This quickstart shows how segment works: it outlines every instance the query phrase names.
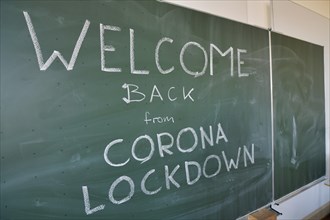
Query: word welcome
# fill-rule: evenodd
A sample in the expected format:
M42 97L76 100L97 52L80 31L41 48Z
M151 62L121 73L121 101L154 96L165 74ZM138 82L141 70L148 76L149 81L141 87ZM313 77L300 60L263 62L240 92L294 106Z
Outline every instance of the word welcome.
M234 77L234 63L236 60L237 70L237 77L244 77L249 76L249 73L243 72L241 66L245 64L242 59L242 55L247 53L247 49L236 48L230 47L224 50L220 50L219 47L212 43L209 44L208 52L199 42L190 41L185 43L179 51L175 51L180 62L181 69L187 74L196 77L204 75L209 65L209 73L212 77L214 70L214 64L213 64L215 55L220 55L220 58L228 56L230 60L230 76ZM47 70L57 57L59 59L68 71L73 70L76 61L81 47L89 29L90 21L86 19L74 48L69 62L62 56L61 52L54 50L51 56L45 62L37 35L29 14L25 10L23 12L36 54L39 67L41 71ZM100 24L99 26L100 34L100 65L102 71L116 73L122 72L122 68L110 66L108 62L106 62L105 53L116 53L116 48L111 44L105 44L105 31L113 32L114 35L122 32L122 28L117 26ZM154 61L158 71L162 74L168 74L174 71L176 67L172 66L164 66L161 61L160 50L165 46L170 47L174 40L168 37L163 37L155 43L154 54ZM150 73L150 70L137 68L137 64L135 62L135 30L129 27L129 54L130 74L146 75ZM188 50L196 50L200 51L202 55L201 58L202 68L198 71L193 70L185 63L184 58ZM107 42L111 42L111 40L107 40Z

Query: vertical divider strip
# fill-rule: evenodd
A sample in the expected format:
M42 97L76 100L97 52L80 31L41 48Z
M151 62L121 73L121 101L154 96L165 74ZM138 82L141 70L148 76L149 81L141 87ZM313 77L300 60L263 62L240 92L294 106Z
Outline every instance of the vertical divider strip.
M274 112L273 93L273 74L272 69L273 71L272 60L272 47L271 34L272 30L270 29L268 30L269 42L269 59L270 77L270 88L271 112L271 145L272 163L272 202L274 202L275 192L275 183L274 179L275 179L274 173L275 169L274 160L274 137Z

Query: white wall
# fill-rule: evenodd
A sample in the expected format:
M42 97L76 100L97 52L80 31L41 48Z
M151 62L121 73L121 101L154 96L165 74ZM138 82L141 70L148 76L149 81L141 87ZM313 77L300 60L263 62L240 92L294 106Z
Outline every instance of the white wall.
M328 0L291 0L295 3L303 6L308 9L313 11L325 17L330 18L330 1Z
M179 0L166 0L166 2L204 12L266 29L271 28L273 31L304 40L313 43L324 46L325 76L326 133L327 182L329 183L330 171L330 85L329 68L330 36L329 32L330 21L328 17L327 10L323 10L319 14L315 12L320 6L315 4L325 4L320 1L309 1L314 7L310 10L294 2L287 0L237 0L233 1L227 0L208 1L208 0L201 1ZM301 219L308 215L330 201L330 187L321 182L289 199L273 207L284 214L277 218L291 220Z

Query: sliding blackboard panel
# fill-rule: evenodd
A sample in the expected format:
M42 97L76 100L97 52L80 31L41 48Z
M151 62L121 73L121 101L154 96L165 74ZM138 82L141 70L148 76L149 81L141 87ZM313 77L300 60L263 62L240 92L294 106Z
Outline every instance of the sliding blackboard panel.
M268 31L231 21L158 2L143 1L1 1L1 219L234 219L270 202L271 198L270 95Z
M278 34L272 33L273 78L274 104L274 137L275 143L274 147L275 153L274 157L275 171L275 199L280 198L293 191L325 175L325 129L324 78L323 47L299 40Z

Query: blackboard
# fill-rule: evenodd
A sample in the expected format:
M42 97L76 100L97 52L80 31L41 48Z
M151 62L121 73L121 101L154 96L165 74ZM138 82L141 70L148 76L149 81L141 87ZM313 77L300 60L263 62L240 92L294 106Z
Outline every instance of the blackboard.
M324 93L324 70L323 47L321 46L272 32L272 49L273 79L274 103L274 163L275 199L281 198L291 192L320 178L325 175L325 116Z
M269 31L225 19L155 1L1 1L1 219L234 219L270 203L273 197L272 176L272 167L281 168L279 163L273 163L272 158L278 158L278 150L272 156L272 135ZM277 70L281 65L281 59L273 59L273 84L282 83L281 79L277 80ZM274 190L281 196L299 186L293 184L288 187L280 186ZM274 87L274 103L281 102L279 94ZM309 176L313 169L308 169L304 180L314 178ZM273 58L282 54L273 50ZM323 96L319 98L320 104L316 108L320 110ZM274 111L277 120L282 113ZM317 77L314 82L318 84L323 80ZM321 116L318 126L324 121Z
M224 19L158 2L140 1L1 1L1 200L1 219L202 219L234 219L268 203L271 198L270 96L268 31Z

